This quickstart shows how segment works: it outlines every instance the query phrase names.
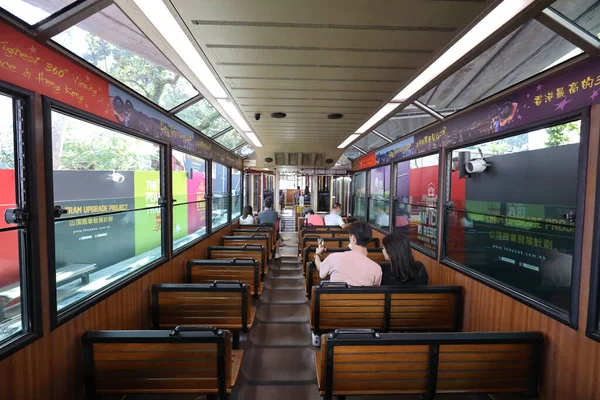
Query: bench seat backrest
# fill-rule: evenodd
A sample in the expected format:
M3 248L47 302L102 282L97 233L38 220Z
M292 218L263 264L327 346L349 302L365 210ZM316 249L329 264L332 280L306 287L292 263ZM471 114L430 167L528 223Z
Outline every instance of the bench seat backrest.
M311 328L316 332L326 332L338 329L364 328L387 332L423 332L440 331L445 332L460 331L462 327L462 286L411 286L348 287L343 283L324 282L320 285L312 288L311 305Z
M326 232L330 230L336 231L341 229L338 225L334 225L328 226L329 225L317 226L307 226L303 224L299 224L298 235L298 240L299 246L302 242L302 237L306 234L310 233L312 234L322 232ZM304 217L300 217L301 218L304 222ZM345 229L346 234L349 233Z
M304 250L303 259L307 261L302 264L305 270L305 287L307 295L310 299L311 295L310 291L313 286L318 286L322 280L321 279L315 265L312 261L317 247L311 247ZM372 260L383 265L388 265L383 255L382 248L369 248L367 255ZM334 248L336 249L330 249L326 252L322 253L321 260L325 260L328 255L340 252L350 251L349 247L344 249Z
M268 235L270 239L271 243L272 250L275 246L276 236L274 228L270 226L262 226L257 228L253 226L248 227L248 225L240 225L239 229L232 229L232 236L250 236L254 234Z
M257 261L250 259L223 259L215 260L211 259L209 260L187 260L187 275L188 283L195 283L210 284L216 281L239 281L249 286L250 290L254 296L259 296L261 284L260 279L259 265Z
M346 235L342 237L328 238L321 238L324 242L324 246L327 248L343 248L347 247L350 242L350 240L346 232ZM302 239L302 249L310 246L317 246L319 238L315 236L307 236ZM369 242L366 247L369 248L374 248L379 247L379 238L372 238Z
M267 260L271 260L271 249L270 236L257 234L253 234L245 236L223 236L221 239L221 246L233 246L256 245L263 246L266 250L265 255L266 253Z
M214 326L218 328L247 332L249 320L252 312L251 291L249 286L238 281L216 281L211 284L156 284L151 287L152 301L152 323L153 329L172 329L177 326Z
M506 392L523 393L529 397L536 396L540 370L540 359L543 336L541 332L473 333L436 333L404 334L346 333L323 335L321 349L316 358L319 387L326 400L335 395L386 394L424 394L426 399L432 399L436 393L483 393Z
M217 260L230 260L234 259L243 260L252 259L258 262L261 274L263 277L268 271L268 261L266 257L266 249L260 245L241 245L239 246L209 246L207 252L207 258Z
M219 394L224 397L232 385L230 332L221 330L185 331L180 331L101 331L86 332L82 337L84 361L84 376L87 396L91 399L97 399L99 394L167 393L174 394L190 393L197 394Z

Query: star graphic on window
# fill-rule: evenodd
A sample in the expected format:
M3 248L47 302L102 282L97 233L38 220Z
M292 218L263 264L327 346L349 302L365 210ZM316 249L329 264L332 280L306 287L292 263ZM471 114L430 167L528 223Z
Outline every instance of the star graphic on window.
M597 96L598 98L599 92L600 94L600 89L595 89L597 90L594 90L592 94L589 98L593 101L594 101Z
M555 111L564 111L564 109L567 104L573 100L569 100L565 97L560 103L555 104Z
M34 54L37 54L37 48L32 45L30 48L28 48L29 51Z
M526 97L529 99L530 97L530 93L527 93Z
M91 80L89 76L89 75L86 74L85 77L86 81L89 82Z
M175 227L175 233L178 233L176 234L180 233L181 229L180 223L179 225L178 223Z
M537 93L538 92L542 92L541 91L543 87L543 85L539 84L538 84L536 88Z

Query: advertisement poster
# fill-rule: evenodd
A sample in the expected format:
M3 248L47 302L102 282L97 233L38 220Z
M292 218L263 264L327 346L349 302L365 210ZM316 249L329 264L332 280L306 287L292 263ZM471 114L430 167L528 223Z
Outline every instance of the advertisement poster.
M19 282L19 276L18 231L11 231L9 232L0 233L0 241L3 249L14 249L14 251L0 251L0 288ZM15 175L14 170L0 170L0 198L0 228L6 228L12 226L5 223L4 216L6 209L15 207Z

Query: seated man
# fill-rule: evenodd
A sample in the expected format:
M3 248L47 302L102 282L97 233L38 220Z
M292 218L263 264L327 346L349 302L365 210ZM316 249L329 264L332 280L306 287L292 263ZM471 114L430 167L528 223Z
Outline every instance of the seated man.
M315 264L321 279L325 279L329 274L331 282L344 282L351 286L380 286L382 278L382 272L381 267L367 256L368 251L366 247L372 236L372 231L369 225L363 221L355 221L349 226L350 242L349 246L351 251L336 253L330 255L322 262L319 255L326 249L320 244L315 253Z
M338 226L343 229L347 229L350 225L344 222L341 216L341 204L336 202L334 204L330 214L324 217L325 225L332 226Z
M269 196L265 201L264 205L264 209L258 214L259 224L273 224L275 227L280 218L277 212L272 209L273 205L273 199ZM280 237L278 229L277 232L275 258L280 258L279 250L280 242Z

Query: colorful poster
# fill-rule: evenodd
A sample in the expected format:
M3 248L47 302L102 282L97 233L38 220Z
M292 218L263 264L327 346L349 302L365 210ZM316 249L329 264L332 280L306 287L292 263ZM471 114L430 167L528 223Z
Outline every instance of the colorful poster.
M68 60L64 57L5 24L0 23L0 71L2 79L13 84L50 97L72 106L95 114L104 118L114 120L109 102L109 96L108 83L81 67Z
M187 202L187 196L182 194L187 192L187 172L173 172L172 182L175 201L173 209L173 239L174 241L182 238L188 235L188 208L185 204L181 204Z
M161 246L161 237L162 221L160 208L152 208L154 209L143 210L135 212L135 256ZM160 173L157 171L134 171L134 186L135 208L157 207L160 196Z
M408 139L413 139L412 149L392 158L377 157L373 165L373 156L393 151L404 141L393 144L375 153L369 154L354 161L353 168L357 170L392 161L398 161L408 157L437 151L441 148L474 142L486 137L492 137L508 129L513 129L546 119L562 115L595 104L600 104L600 58L590 58L575 66L538 81L493 103L474 108L469 112L439 123Z
M19 268L18 235L17 231L0 233L0 240L2 251L0 251L0 288L11 285L19 281ZM5 223L4 216L6 209L15 207L15 201L16 197L15 190L15 172L12 170L0 170L0 199L0 228L4 228L12 226Z
M206 177L204 172L198 172L194 171L193 176L187 180L187 201L191 203L188 206L188 232L189 234L206 229L206 201L201 200L205 200L206 186Z

